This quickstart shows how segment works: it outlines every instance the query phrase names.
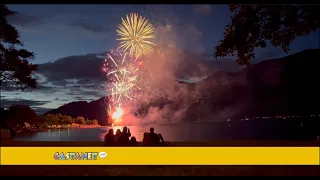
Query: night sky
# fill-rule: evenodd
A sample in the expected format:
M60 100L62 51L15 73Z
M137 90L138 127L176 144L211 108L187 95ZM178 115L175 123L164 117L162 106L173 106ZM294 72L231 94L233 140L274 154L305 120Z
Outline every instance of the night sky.
M136 12L143 16L147 17L156 27L163 26L172 28L179 36L176 43L178 47L185 50L198 52L203 54L204 59L212 59L213 50L218 41L222 39L225 25L229 22L231 15L227 5L8 5L8 8L18 12L19 14L9 18L9 23L15 26L20 33L21 37L26 49L35 53L35 59L32 63L40 64L38 76L39 77L38 88L34 90L16 91L11 88L2 89L1 94L1 106L9 106L12 104L29 104L39 112L44 112L70 102L83 100L90 101L98 99L105 94L103 85L106 83L101 76L100 60L94 55L117 47L116 36L117 25L121 22L121 18L127 14L132 12ZM299 38L292 43L290 54L312 48L319 48L319 33L313 33L308 36ZM285 56L280 49L270 47L256 50L257 58L256 62L266 59Z

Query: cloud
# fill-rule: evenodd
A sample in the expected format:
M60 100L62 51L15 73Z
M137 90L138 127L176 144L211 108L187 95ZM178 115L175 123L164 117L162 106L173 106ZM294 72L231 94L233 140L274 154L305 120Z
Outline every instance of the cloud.
M77 81L77 84L92 84L95 82L91 79L81 79Z
M74 97L76 100L83 101L92 101L92 99L85 98L83 97L78 96Z
M45 108L37 107L32 107L36 112L36 113L40 115L44 114L49 111L53 109L49 108Z
M6 86L1 88L1 105L9 106L13 104L25 104L29 105L37 111L37 112L42 113L47 110L53 109L69 102L83 100L90 101L98 99L105 95L105 77L101 71L101 63L104 61L93 55L75 56L66 57L53 62L39 65L39 71L37 72L38 82L37 88L33 89L27 89L24 91L19 91L11 86ZM34 99L40 100L42 101L31 101Z
M199 13L206 14L210 14L212 10L212 5L209 5L204 4L200 5L195 5L194 8L194 12Z
M76 23L72 23L68 25L70 26L77 27L77 28L81 28L87 31L99 33L105 33L109 31L109 29L105 27L97 25L90 25L87 23L80 22Z
M103 59L97 57L96 54L87 54L89 55L77 56L71 56L59 59L53 62L42 64L39 65L39 73L46 77L48 81L59 81L59 83L67 83L64 79L81 79L80 84L86 83L96 81L105 81L105 77L101 69L103 63Z
M21 13L17 13L17 14L9 17L8 19L11 24L15 26L34 31L42 33L55 34L60 30L66 33L66 31L72 32L72 34L79 33L84 33L89 36L96 34L106 36L109 30L105 25L90 23L88 23L89 19L81 15L67 14L51 16L31 16L27 14Z
M58 81L54 81L50 83L54 86L66 86L68 83L66 80L62 79Z
M1 98L1 107L5 107L6 108L11 106L12 105L17 105L15 104L23 105L36 106L40 106L45 104L49 102L50 101L40 101L34 100L18 99L9 99Z
M101 69L103 60L95 55L97 54L86 54L88 55L71 56L59 59L53 62L42 64L39 65L39 73L47 80L42 85L42 86L53 89L56 91L64 92L66 96L73 100L79 100L79 96L86 100L94 100L101 97L105 95L105 88L106 80L105 75Z
M42 17L35 16L31 16L26 14L20 13L15 14L17 15L10 16L8 17L8 21L12 24L17 26L26 27L33 27L38 26L44 23L45 23L44 18Z

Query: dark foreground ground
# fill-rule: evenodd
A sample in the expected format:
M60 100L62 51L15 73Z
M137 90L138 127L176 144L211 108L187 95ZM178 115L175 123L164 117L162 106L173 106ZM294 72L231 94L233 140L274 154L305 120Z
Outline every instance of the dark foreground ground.
M319 166L1 166L1 176L320 176L320 170Z
M80 166L1 166L1 176L140 176L144 175L149 176L188 176L192 175L197 176L204 176L208 175L213 176L253 176L257 175L270 176L278 175L279 176L320 176L320 166L85 166ZM301 146L299 147L308 146L318 146L317 141L212 141L208 142L185 142L169 143L169 146L249 146ZM1 143L1 146L54 146L58 147L65 146L71 146L75 147L79 146L86 147L93 147L102 146L102 142L24 142L6 141Z

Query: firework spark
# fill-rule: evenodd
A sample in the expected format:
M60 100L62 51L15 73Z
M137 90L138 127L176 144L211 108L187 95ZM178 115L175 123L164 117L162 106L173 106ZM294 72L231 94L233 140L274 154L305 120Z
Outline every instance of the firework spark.
M153 51L153 46L155 46L156 45L150 41L155 38L154 33L155 30L152 24L145 18L135 13L131 13L130 15L126 15L126 19L120 18L122 19L122 23L118 25L119 30L116 30L117 34L121 37L120 38L116 40L122 41L120 43L120 48L122 48L124 52L129 52L130 55L138 58L139 57L143 55L144 56L149 53Z
M128 58L127 53L123 53L118 50L114 51L111 51L111 53L108 53L103 66L103 71L105 72L108 79L108 86L107 91L110 95L108 101L108 114L112 114L112 119L116 121L119 120L123 113L122 107L126 105L130 101L134 99L135 90L140 89L136 84L137 76L136 74L139 66L139 62L134 61L130 61Z
M123 114L124 113L122 108L121 107L117 107L116 110L112 115L112 120L113 118L116 122L119 121Z

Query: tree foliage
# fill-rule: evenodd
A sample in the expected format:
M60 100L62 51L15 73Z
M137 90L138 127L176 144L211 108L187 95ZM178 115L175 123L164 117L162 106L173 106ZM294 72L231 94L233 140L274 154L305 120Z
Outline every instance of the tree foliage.
M96 120L85 120L85 118L80 116L76 117L78 118L73 118L70 116L68 116L60 114L47 114L43 117L44 119L45 120L40 122L44 125L70 125L74 123L76 124L85 125L98 125L98 121Z
M86 120L86 125L92 125L93 123L93 121L91 120Z
M73 120L74 119L70 116L68 116L64 115L63 118L63 122L61 123L65 125L72 124Z
M254 48L266 48L268 40L274 47L280 47L285 53L289 53L291 42L300 36L305 36L312 32L320 29L320 12L318 6L310 5L229 5L230 11L234 13L233 17L231 17L231 23L225 26L224 39L219 42L218 46L216 46L214 56L216 57L235 56L237 53L237 62L241 65L250 65L250 60L255 57Z
M0 59L1 63L0 68L0 88L4 85L12 85L22 90L28 87L36 88L36 80L34 76L33 77L33 72L37 70L37 65L32 64L28 61L34 58L34 53L28 51L24 49L17 49L16 46L23 46L22 42L19 39L19 34L17 30L13 26L8 23L7 18L9 16L15 15L16 12L9 10L6 5L0 3Z
M94 119L93 122L92 120L93 125L98 125L98 121Z
M77 124L85 125L86 123L85 119L83 118L85 117L78 116L75 121L76 125Z
M47 121L48 125L57 125L58 123L58 119L55 115L51 114L47 114L46 116L45 114L46 123Z
M33 126L40 128L50 126L60 126L65 127L69 125L72 125L73 123L83 125L93 125L97 126L98 125L98 121L94 119L95 120L87 120L86 121L84 117L78 116L77 118L73 118L70 116L59 114L55 114L37 115L35 111L29 106L25 105L13 105L7 110L1 107L1 117L0 126L3 126L7 124L13 127L17 127L18 126L22 128L26 125L26 123L30 124L33 128Z
M8 121L11 125L15 126L20 125L18 126L23 126L24 123L35 124L37 119L37 117L36 113L30 106L24 105L11 105L9 109L9 116Z

